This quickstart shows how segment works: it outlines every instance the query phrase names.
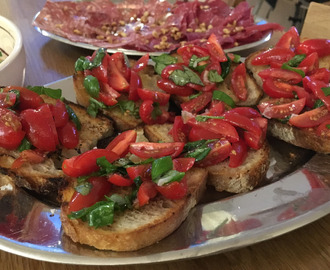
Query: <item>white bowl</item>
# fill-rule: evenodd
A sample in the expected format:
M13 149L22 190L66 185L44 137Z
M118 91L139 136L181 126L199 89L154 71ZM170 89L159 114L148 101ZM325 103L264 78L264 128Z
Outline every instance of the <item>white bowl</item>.
M8 55L0 64L0 86L13 85L21 86L24 84L25 74L25 67L26 63L25 52L23 46L22 36L20 31L14 23L4 17L0 16L0 48L5 51Z

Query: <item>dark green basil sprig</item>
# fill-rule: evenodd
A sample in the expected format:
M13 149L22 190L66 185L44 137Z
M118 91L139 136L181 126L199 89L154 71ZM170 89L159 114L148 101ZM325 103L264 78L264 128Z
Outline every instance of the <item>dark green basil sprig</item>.
M183 86L189 83L204 86L203 82L202 81L198 75L194 71L189 68L185 66L181 66L183 67L183 70L178 70L180 69L175 70L170 74L169 79L173 81L176 85Z
M218 140L198 140L200 141L189 142L185 144L184 148L182 153L183 153L185 157L190 157L195 158L196 162L197 162L204 159L209 153L211 150L210 144L211 144Z
M95 57L91 62L88 58L81 56L75 63L75 70L78 71L89 70L94 68L100 66L106 54L106 49L102 48L99 48L96 53Z
M304 54L299 54L301 55L296 55L291 59L287 62L282 64L281 68L284 69L296 72L297 73L303 77L305 77L305 72L300 69L296 68L306 57L306 55Z
M212 99L222 101L228 105L229 106L233 108L237 106L236 105L234 101L230 96L223 92L218 90L214 90L216 91L213 91L213 94Z
M151 58L154 62L155 64L154 68L157 74L161 75L163 69L167 66L172 64L176 64L178 60L177 58L167 54L162 54L159 56L151 56Z

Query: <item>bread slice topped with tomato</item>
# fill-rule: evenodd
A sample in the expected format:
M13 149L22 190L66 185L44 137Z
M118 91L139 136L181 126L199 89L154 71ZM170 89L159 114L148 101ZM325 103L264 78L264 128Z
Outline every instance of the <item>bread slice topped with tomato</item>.
M214 35L211 35L207 43L203 46L192 45L180 47L173 55L164 54L159 56L152 56L150 61L148 53L136 61L128 61L124 54L120 52L110 55L102 49L96 50L92 56L82 57L77 60L75 67L76 71L73 78L77 102L86 107L91 114L96 115L99 110L113 119L118 131L130 129L143 124L162 124L171 121L173 112L170 100L174 100L179 107L175 111L183 109L198 114L214 98L212 95L214 91L218 91L217 99L221 99L231 106L234 104L240 106L255 106L262 97L262 91L250 74L246 73L245 64L241 63L238 55L230 54L225 54Z
M66 178L61 169L62 160L91 149L96 146L98 140L113 135L112 121L104 116L100 116L96 118L91 117L82 106L61 99L61 90L38 87L27 88L15 86L3 87L1 94L0 123L2 132L0 138L0 166L3 172L12 178L17 185L31 190L56 202L58 190L66 182Z
M62 192L61 220L64 233L75 242L92 246L102 250L129 251L136 250L156 243L174 231L186 218L191 208L196 205L205 189L207 173L204 168L194 168L195 159L179 157L185 147L183 142L165 143L151 143L137 134L137 130L129 130L122 133L117 137L104 149L94 149L72 158L64 161L63 166L64 173L70 177L68 186Z
M264 99L259 103L258 107L263 116L269 119L268 130L273 136L300 147L310 149L322 153L330 154L330 72L329 68L330 62L330 40L324 39L310 39L301 41L298 32L293 26L289 31L285 33L274 47L269 49L254 53L246 59L246 66L256 79L259 85L261 85L265 94Z

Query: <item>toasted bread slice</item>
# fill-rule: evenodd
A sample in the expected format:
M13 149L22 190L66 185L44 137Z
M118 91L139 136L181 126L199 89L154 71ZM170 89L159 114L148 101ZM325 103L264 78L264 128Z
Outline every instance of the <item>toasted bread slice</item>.
M269 166L269 160L270 150L269 146L266 142L261 149L257 150L250 149L246 158L243 164L236 168L230 168L228 165L230 161L226 160L216 165L207 167L208 175L207 184L214 186L217 191L225 191L233 193L240 193L250 191L260 183L264 179ZM146 125L144 128L146 137L151 141L156 142L160 141L165 142L172 142L173 140L172 136L167 133L172 129L172 124L166 124L162 125Z
M273 136L284 141L300 147L312 150L320 153L329 154L330 152L330 138L325 136L320 136L316 134L315 129L300 129L290 125L282 123L274 119L268 121L268 132Z
M259 54L264 51L267 49L265 49L253 53L248 56L245 61L246 69L247 67L247 72L251 75L252 75L258 85L262 90L263 82L261 78L258 74L261 71L268 68L270 66L264 65L260 65L258 66L252 65L251 61Z
M207 173L205 169L198 168L194 168L187 172L188 188L188 194L185 198L178 200L169 200L159 195L148 204L139 209L129 209L115 216L113 224L108 226L95 229L81 220L68 218L68 204L74 191L72 187L66 188L63 192L63 204L61 208L61 219L64 232L75 242L96 247L98 249L120 251L133 251L154 244L167 236L177 229L187 216L191 208L194 207L199 200L205 188Z
M96 146L98 140L112 135L114 131L112 121L108 118L102 115L96 118L91 117L82 106L66 101L66 102L73 110L81 122L81 129L79 132L79 143L75 149L67 149L63 147L52 153L48 153L47 157L44 162L38 164L24 163L19 169L11 169L13 163L19 156L19 152L15 150L10 151L0 147L0 167L8 175L14 179L16 185L29 189L43 196L47 199L53 202L57 202L58 189L66 184L66 177L61 170L61 166L63 159L71 157L91 149ZM45 102L52 104L55 104L56 100L46 96L42 96Z

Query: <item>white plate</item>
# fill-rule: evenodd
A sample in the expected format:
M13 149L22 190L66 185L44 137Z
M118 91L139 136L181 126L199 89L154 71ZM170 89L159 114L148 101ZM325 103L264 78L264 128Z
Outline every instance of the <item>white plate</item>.
M276 140L269 140L273 146L271 156L271 165L267 175L265 185L251 192L230 197L226 194L216 193L209 189L203 202L193 209L184 223L171 235L153 246L134 252L115 252L99 251L92 248L76 244L62 234L59 216L60 210L46 205L23 191L17 190L13 197L1 195L7 189L11 189L6 185L0 186L0 246L3 250L30 258L45 261L71 264L90 265L126 265L169 261L203 256L238 248L269 239L293 230L316 220L330 213L330 155L316 155L312 152L297 148ZM47 85L50 87L63 89L63 95L69 99L74 99L72 84L72 77ZM23 223L21 227L16 228L9 221L5 221L4 216L11 213L12 208L16 208L16 213L20 213Z
M45 30L43 30L36 26L33 27L40 33L45 36L63 43L82 48L86 49L93 50L93 51L98 49L98 47L90 44L70 41L69 39L62 37ZM272 35L272 31L269 31L259 40L251 43L231 48L223 50L226 52L237 53L246 51L254 48L258 48L268 41L269 41ZM141 56L147 53L152 56L157 56L162 54L165 52L147 52L134 50L130 50L121 48L115 49L107 49L108 53L122 52L127 55L134 56ZM259 18L256 18L257 24L264 24L268 22ZM40 12L39 12L34 16L33 23L36 18Z

